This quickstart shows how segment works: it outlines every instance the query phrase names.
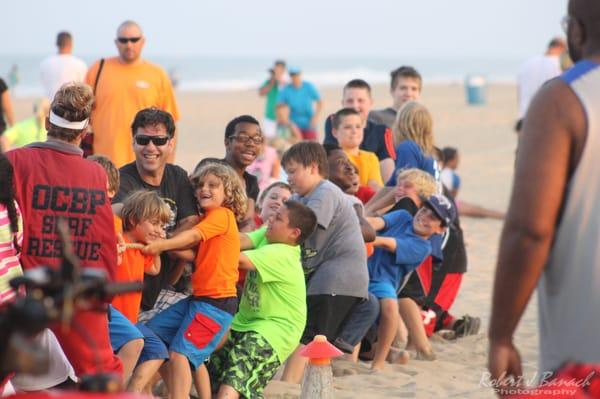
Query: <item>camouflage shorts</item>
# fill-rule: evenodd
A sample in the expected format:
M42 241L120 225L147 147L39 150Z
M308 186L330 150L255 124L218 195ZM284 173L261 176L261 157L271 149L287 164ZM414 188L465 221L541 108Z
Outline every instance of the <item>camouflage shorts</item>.
M213 353L208 364L208 368L214 388L222 384L226 384L238 391L242 397L249 399L258 398L263 398L263 391L267 384L273 377L281 364L274 350L261 335L253 331L243 332L231 331L229 339L221 349Z

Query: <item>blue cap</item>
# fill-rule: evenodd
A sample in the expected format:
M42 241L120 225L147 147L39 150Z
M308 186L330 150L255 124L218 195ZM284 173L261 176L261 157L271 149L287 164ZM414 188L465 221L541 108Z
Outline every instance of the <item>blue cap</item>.
M288 69L288 73L291 75L300 74L301 72L300 68L296 66L290 66Z
M442 222L443 226L452 226L457 217L457 213L456 209L448 198L443 195L439 194L434 194L425 201L425 205L429 207L436 215Z

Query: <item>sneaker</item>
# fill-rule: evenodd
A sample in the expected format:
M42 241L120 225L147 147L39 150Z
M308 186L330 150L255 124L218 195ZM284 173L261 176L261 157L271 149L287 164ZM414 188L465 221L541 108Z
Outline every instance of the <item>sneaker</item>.
M480 318L476 317L472 317L468 315L464 315L461 319L456 320L454 324L453 329L456 334L456 338L461 337L478 334L480 328L481 322Z

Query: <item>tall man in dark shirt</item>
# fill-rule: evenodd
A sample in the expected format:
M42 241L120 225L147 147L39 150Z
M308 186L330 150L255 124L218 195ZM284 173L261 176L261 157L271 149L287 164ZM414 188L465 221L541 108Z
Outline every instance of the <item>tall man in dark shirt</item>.
M174 142L175 124L173 118L168 112L153 108L147 108L138 112L132 124L133 148L136 160L120 168L120 188L113 201L113 210L119 215L124 200L131 192L142 189L152 190L158 192L163 200L170 206L173 213L173 217L166 230L169 235L175 231L188 229L198 223L199 219L193 190L188 178L187 172L181 167L166 163L174 148ZM145 277L142 301L142 310L146 311L153 308L161 289L178 282L183 270L184 263L177 263L164 254L161 258L162 266L159 275ZM182 285L177 289L184 289Z

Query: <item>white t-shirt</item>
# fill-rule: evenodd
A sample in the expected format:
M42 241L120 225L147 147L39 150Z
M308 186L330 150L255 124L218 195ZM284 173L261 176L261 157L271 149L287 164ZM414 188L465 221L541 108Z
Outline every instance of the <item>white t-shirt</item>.
M547 81L561 74L562 72L559 57L557 56L540 55L531 58L523 64L519 70L518 76L519 104L519 118L523 118L533 97L541 86Z
M77 378L74 370L64 353L58 341L52 331L46 328L33 339L38 346L40 352L45 353L49 361L49 367L46 373L41 375L17 374L10 380L15 389L23 391L37 391L51 388L65 381L69 377L72 381L77 382Z
M40 66L42 83L44 88L44 94L49 100L53 99L54 95L63 84L69 82L83 82L87 71L87 66L82 60L70 54L55 54L44 59Z

